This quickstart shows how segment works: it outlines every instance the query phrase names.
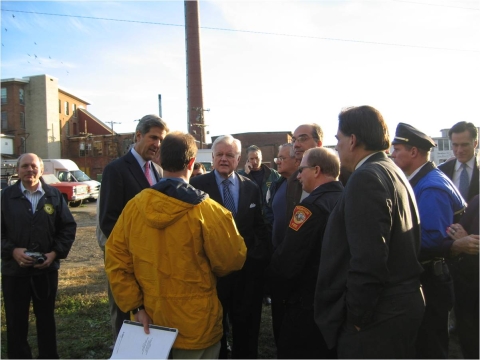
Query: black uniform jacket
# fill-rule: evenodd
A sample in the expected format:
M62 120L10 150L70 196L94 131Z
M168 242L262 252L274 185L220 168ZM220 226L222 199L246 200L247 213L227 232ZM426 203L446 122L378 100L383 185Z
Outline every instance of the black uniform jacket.
M367 325L373 321L377 303L380 297L419 291L419 275L423 270L418 260L421 238L419 217L413 190L402 172L387 156L384 152L378 152L369 157L363 164L352 173L341 196L328 221L324 236L315 296L315 319L329 347L335 346L340 328L346 320L360 327Z
M343 191L343 186L340 181L332 181L318 187L294 209L284 240L275 251L272 257L269 270L269 275L282 291L279 295L288 304L296 304L303 307L313 309L313 303L324 231L329 217Z
M1 191L1 239L2 275L17 276L23 276L34 275L46 272L58 270L60 265L59 260L67 257L75 238L77 225L62 195L59 190L44 183L41 179L43 189L45 193L39 201L35 213L32 213L32 207L30 201L22 194L20 186L21 180ZM12 255L14 248L25 248L29 250L44 253L56 251L56 258L50 267L41 270L30 267L20 267Z
M145 188L149 188L150 185L141 167L130 150L129 152L122 157L108 164L103 171L100 193L99 216L99 222L100 228L103 233L108 238L113 229L117 220L126 204L136 195ZM163 174L162 169L156 164L152 162L152 170L158 183Z

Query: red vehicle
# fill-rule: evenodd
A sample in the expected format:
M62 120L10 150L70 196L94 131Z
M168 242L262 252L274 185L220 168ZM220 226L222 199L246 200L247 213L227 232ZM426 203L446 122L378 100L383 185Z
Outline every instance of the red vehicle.
M68 204L72 207L77 207L81 205L83 200L89 198L89 188L87 184L78 182L61 182L55 175L51 174L43 174L42 177L45 183L56 188L61 192Z
M89 188L87 184L78 182L61 182L55 175L51 174L43 174L42 177L46 184L56 188L61 192L65 200L69 206L73 207L77 207L81 205L83 200L89 198ZM8 185L14 184L18 179L18 174L13 174L8 181Z

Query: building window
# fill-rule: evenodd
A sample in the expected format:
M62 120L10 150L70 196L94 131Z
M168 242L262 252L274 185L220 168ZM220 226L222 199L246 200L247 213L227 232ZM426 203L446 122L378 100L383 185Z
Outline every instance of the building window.
M1 104L6 104L7 102L7 88L1 88Z
M20 152L20 154L22 154L26 153L26 139L23 137L21 137Z
M25 129L26 128L25 121L25 115L22 111L20 114L20 127L21 129Z
M94 141L94 156L101 156L103 153L103 145L102 141Z
M59 100L58 102L59 110L60 115L61 113L61 100Z
M438 147L437 147L439 151L446 151L450 150L450 143L449 139L437 139L437 143Z
M77 124L78 123L73 123L73 135L78 135Z
M72 113L73 117L77 117L77 108L76 104L72 104Z
M24 89L20 88L19 91L19 100L20 104L24 105L25 104L24 99Z
M7 113L6 111L2 111L1 114L1 129L3 130L8 128Z
M65 125L66 133L67 136L70 136L70 121L66 121Z
M79 156L85 156L85 144L86 143L83 142L79 143Z
M69 104L66 100L65 105L65 115L69 115Z

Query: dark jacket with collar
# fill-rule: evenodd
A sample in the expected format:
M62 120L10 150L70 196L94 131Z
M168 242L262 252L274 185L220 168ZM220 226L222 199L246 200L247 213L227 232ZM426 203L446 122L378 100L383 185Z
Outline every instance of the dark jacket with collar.
M234 218L238 230L244 239L247 249L247 258L252 258L257 260L266 261L269 255L269 241L267 228L262 216L260 196L260 191L257 185L249 179L241 175L237 174L239 181L239 195L237 213ZM190 179L190 184L194 187L207 193L214 200L223 206L223 200L217 185L214 170L212 172L199 176Z
M470 182L468 197L465 201L469 202L474 196L479 194L479 169L477 157L475 157L473 173ZM438 165L438 169L439 169L453 181L453 178L457 161L457 159L453 159Z
M59 190L44 183L41 178L42 187L45 192L38 203L35 213L32 213L32 207L30 202L21 191L21 180L1 191L1 239L2 275L17 276L29 276L58 270L60 266L59 260L66 258L75 239L76 229L76 223L62 195ZM21 268L13 258L12 253L15 248L25 248L29 250L44 253L55 251L57 256L51 266L45 269L36 269L32 267L25 267Z
M303 307L313 309L314 297L324 231L329 217L343 191L343 184L339 181L332 181L318 187L296 207L286 230L286 235L284 240L275 251L272 257L269 269L269 274L273 281L278 282L283 292L280 296L288 303L297 304Z
M330 349L336 345L339 332L346 321L362 328L376 320L376 305L382 297L418 291L420 285L419 276L423 270L418 260L421 238L420 221L414 193L404 174L387 156L384 152L378 152L369 157L350 177L342 195L329 218L324 235L315 298L315 319Z
M102 177L102 183L100 191L99 220L100 229L103 233L108 238L117 220L126 204L136 195L145 188L149 188L150 185L142 169L133 154L130 151L122 157L115 160L108 164L104 169ZM152 162L153 165L152 170L158 183L163 174L162 169L156 164Z

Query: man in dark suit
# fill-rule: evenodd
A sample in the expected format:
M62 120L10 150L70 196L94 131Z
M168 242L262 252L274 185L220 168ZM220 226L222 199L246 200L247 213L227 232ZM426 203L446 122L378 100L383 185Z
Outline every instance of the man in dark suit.
M369 105L345 109L340 114L336 148L343 166L352 173L340 198L329 218L323 240L315 297L315 319L329 348L337 347L339 358L414 358L415 338L423 317L424 307L419 278L422 268L417 258L420 250L420 222L413 191L403 173L387 156L385 152L390 146L388 128L381 114Z
M479 194L479 171L478 162L475 153L478 143L478 130L474 123L462 121L456 124L450 129L448 134L451 142L455 158L444 163L438 166L453 182L460 191L466 202L470 201L475 195ZM465 181L462 176L465 171Z
M128 153L108 164L103 171L100 194L99 215L99 227L107 239L127 202L144 189L158 182L162 176L162 169L152 161L156 156L159 150L161 142L169 131L165 122L159 117L153 114L144 116L139 122L136 128L136 142L134 146ZM108 291L113 334L115 341L124 320L130 320L130 314L122 312L115 303L109 287Z
M240 160L241 150L241 142L227 134L216 139L212 146L212 155L215 170L207 174L191 178L190 182L192 186L209 194L209 196L232 212L239 232L243 237L247 248L247 258L243 269L228 276L218 280L217 291L224 310L224 335L221 343L220 358L227 358L227 347L226 334L228 330L228 317L231 321L233 342L232 358L257 358L263 293L263 275L268 259L268 240L267 229L262 216L260 191L257 185L249 179L235 172Z

